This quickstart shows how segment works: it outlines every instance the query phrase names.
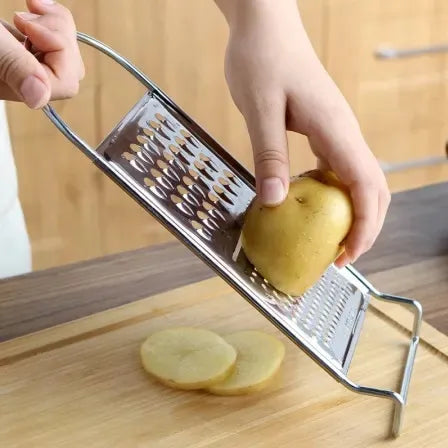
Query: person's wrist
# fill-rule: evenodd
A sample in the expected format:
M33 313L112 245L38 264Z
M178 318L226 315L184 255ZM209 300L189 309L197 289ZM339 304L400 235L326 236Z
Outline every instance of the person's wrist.
M252 28L260 25L273 24L285 25L290 18L295 15L299 16L296 1L294 0L283 0L279 3L278 0L214 0L225 17L231 31L237 31L242 30L247 31Z

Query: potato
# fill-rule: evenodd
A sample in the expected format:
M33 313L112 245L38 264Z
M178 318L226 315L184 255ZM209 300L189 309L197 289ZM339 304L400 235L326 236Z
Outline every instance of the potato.
M208 330L185 327L162 330L149 336L142 345L140 351L142 364L145 370L163 383L174 388L189 390L205 388L217 382L221 381L229 375L234 367L237 355L235 349L220 336Z
M242 247L247 257L260 273L278 290L290 295L299 296L315 283L329 266L343 252L343 242L351 227L353 219L352 203L349 194L337 178L332 172L313 170L293 179L287 197L283 203L275 207L266 207L261 205L258 198L254 199L246 212L242 232Z
M209 387L207 390L212 393L218 395L238 395L252 393L261 390L266 387L279 369L285 354L285 349L283 343L274 337L268 334L258 331L248 330L238 332L231 334L225 338L227 342L233 346L237 351L237 358L236 365L232 373L224 380Z

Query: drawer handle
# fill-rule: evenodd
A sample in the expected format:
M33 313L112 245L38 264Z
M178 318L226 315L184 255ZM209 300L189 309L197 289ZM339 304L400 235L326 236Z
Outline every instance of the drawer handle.
M415 48L403 49L390 48L386 47L377 49L374 54L379 59L395 59L432 54L443 53L448 52L448 44L441 44L437 45Z
M447 156L436 156L432 157L429 157L411 160L403 162L395 163L391 163L385 162L380 160L379 162L382 169L384 173L389 173L402 171L407 169L416 168L441 164L448 163Z

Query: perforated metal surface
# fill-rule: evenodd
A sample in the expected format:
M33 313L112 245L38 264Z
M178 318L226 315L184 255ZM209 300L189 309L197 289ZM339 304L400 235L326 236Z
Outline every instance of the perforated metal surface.
M346 372L355 347L369 299L366 288L347 270L339 271L331 267L318 283L302 297L289 297L275 290L250 265L238 245L243 214L254 196L253 181L250 175L201 129L172 104L154 94L146 94L97 149L104 156L116 176L123 178L123 185L128 191L221 275L234 286L255 306L306 350L333 369Z

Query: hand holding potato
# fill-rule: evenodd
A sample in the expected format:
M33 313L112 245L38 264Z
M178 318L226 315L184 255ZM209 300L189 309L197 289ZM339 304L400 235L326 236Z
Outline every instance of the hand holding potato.
M230 33L225 62L226 78L235 103L245 118L253 147L257 192L262 203L269 206L277 205L285 200L289 187L290 176L286 130L293 131L307 136L312 150L319 160L319 168L331 169L348 188L354 207L354 223L346 241L345 252L337 262L341 266L354 261L372 246L382 227L390 200L390 196L384 174L365 141L353 112L337 87L323 67L314 51L301 21L295 0L215 0L229 23Z

